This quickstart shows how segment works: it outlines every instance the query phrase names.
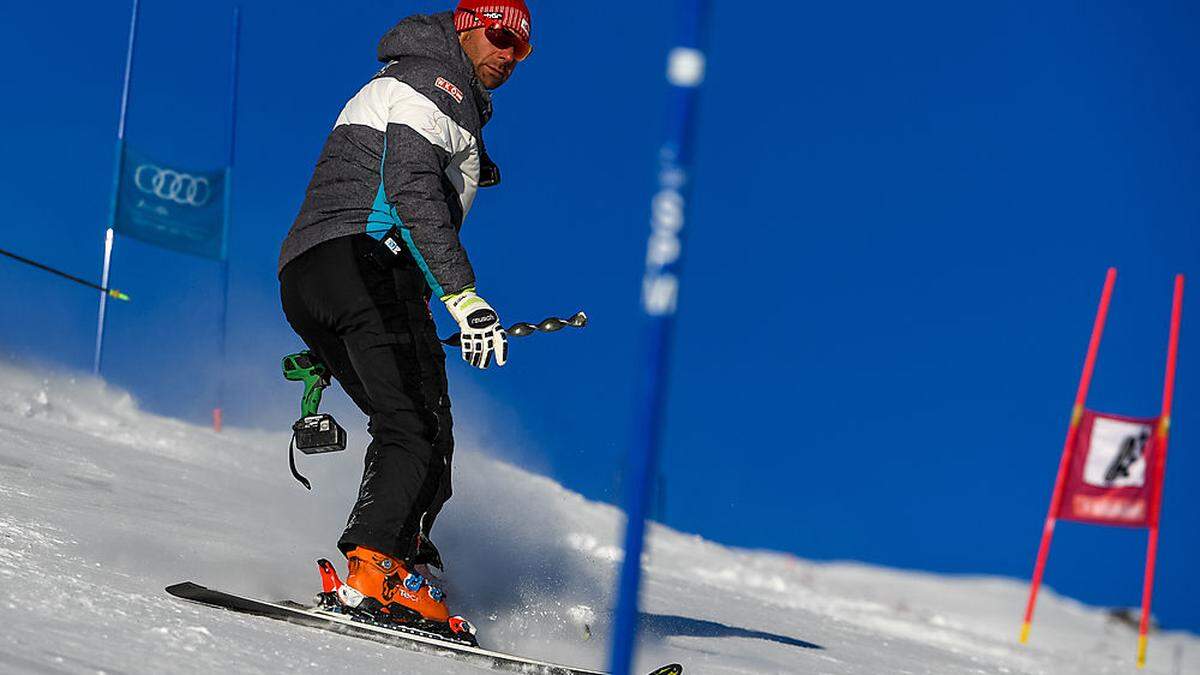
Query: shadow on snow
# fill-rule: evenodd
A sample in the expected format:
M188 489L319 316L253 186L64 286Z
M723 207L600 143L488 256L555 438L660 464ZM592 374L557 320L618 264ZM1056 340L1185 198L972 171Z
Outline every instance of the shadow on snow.
M790 646L808 649L825 649L820 645L795 638L762 631L730 626L712 621L672 615L639 613L639 628L658 637L680 636L712 638L735 637L766 640Z

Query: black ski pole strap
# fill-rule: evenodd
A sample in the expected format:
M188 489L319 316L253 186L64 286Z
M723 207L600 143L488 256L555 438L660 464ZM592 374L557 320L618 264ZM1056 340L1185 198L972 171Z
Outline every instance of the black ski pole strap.
M289 444L289 466L293 477L307 489L311 491L311 482L297 471L294 455L295 443L295 434Z

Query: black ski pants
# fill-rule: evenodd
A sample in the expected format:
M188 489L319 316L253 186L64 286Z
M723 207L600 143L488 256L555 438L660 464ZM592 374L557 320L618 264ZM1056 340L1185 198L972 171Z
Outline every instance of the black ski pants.
M369 418L368 430L372 439L366 451L361 488L338 547L345 553L359 545L400 558L440 565L435 548L427 541L430 528L451 493L452 424L443 351L429 307L429 288L412 258L406 255L386 266L372 257L380 243L365 233L325 241L287 264L280 273L282 306L289 323L308 347L327 366L349 396Z

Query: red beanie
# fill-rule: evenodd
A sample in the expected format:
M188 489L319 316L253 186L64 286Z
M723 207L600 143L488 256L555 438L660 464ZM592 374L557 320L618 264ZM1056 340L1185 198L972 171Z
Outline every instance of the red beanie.
M528 8L523 0L460 0L454 15L455 29L460 32L488 25L478 17L483 17L489 21L493 21L508 29L526 43L531 42L531 16Z

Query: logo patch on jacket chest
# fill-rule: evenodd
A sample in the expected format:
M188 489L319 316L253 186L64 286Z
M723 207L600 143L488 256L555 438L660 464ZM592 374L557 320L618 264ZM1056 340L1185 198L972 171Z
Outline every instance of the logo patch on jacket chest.
M464 96L461 90L451 82L442 77L438 77L435 83L436 87L444 91L454 98L457 103L462 103Z

